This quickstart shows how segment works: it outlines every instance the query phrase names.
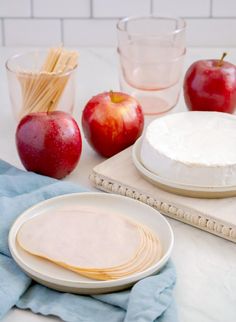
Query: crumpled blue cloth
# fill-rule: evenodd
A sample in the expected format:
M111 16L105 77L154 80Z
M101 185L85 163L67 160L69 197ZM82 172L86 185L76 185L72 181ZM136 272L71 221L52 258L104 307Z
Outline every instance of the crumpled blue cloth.
M108 294L87 296L77 295L57 292L40 285L33 283L29 277L25 275L12 259L9 250L7 241L9 229L16 218L27 208L41 201L55 196L69 193L85 191L85 189L73 184L38 175L33 173L22 171L0 160L0 319L6 314L11 307L16 306L22 309L29 309L36 313L47 315L56 315L64 321L73 322L153 322L178 322L175 305L172 294L176 279L176 273L173 265L170 261L159 274L144 279L135 284L131 289L123 291Z

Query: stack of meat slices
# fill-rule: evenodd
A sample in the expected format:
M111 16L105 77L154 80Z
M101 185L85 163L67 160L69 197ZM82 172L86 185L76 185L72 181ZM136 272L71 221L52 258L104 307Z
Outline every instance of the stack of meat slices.
M77 208L75 209L60 209L54 213L49 211L33 217L25 222L20 228L17 235L17 241L21 248L33 255L41 257L79 274L97 280L108 280L119 279L143 271L151 266L161 258L162 254L160 241L153 231L147 227L127 217L108 213L102 213L83 208Z

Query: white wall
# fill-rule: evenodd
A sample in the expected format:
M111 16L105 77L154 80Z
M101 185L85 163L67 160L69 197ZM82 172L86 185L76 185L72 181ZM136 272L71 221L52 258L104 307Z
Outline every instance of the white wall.
M188 46L206 46L210 47L215 46L221 47L228 46L236 46L236 0L0 0L0 45L11 46L20 45L47 46L62 43L67 46L112 46L116 44L116 32L115 25L118 18L129 15L147 15L152 13L159 15L172 15L186 17L187 25L187 42Z

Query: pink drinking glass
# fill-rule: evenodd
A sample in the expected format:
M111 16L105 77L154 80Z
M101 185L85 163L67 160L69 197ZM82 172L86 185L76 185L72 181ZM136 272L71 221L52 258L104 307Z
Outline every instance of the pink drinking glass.
M164 113L170 110L177 104L180 92L184 58L186 50L185 39L185 21L180 18L173 18L149 16L147 17L127 17L119 21L117 25L118 35L118 50L120 62L120 84L121 90L137 98L143 108L144 114L151 115Z

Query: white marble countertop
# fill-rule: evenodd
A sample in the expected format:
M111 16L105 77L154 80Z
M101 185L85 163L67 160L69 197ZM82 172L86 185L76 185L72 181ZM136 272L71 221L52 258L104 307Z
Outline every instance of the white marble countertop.
M179 312L180 322L220 322L236 321L236 245L230 242L171 219L168 219L174 231L175 237L175 244L172 257L176 266L178 279L175 294ZM80 64L78 76L78 90L77 109L74 114L75 119L79 122L82 109L91 96L103 91L113 89L119 89L118 79L117 58L115 49L109 48L81 48L80 53ZM24 50L20 48L0 48L0 157L14 165L22 168L16 152L14 137L16 124L11 113L4 63L7 58L14 53ZM66 180L72 181L91 188L88 178L91 168L103 160L84 142L82 158L77 168ZM22 322L59 321L54 317L45 317L28 312L12 309L2 322ZM204 58L217 58L221 56L221 49L206 49L198 48L187 50L186 66L196 60ZM228 49L229 54L228 59L236 64L236 49ZM174 111L185 110L182 96ZM222 209L222 217L224 214L224 209Z

